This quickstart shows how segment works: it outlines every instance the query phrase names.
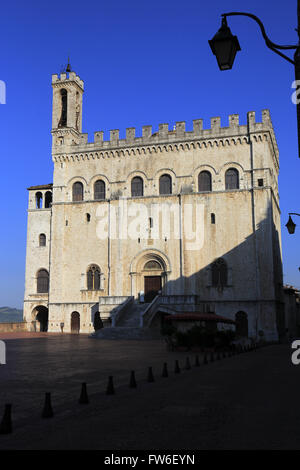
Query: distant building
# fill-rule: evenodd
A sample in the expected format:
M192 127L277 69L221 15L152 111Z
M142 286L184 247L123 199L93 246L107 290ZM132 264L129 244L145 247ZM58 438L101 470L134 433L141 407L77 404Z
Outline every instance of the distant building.
M256 122L254 111L247 114L247 125L239 125L239 115L229 115L229 127L221 127L220 117L211 118L211 128L205 130L201 119L193 120L193 130L186 131L185 122L179 122L169 131L169 124L161 124L155 133L149 125L142 127L142 135L137 138L135 128L127 128L125 138L120 138L119 130L110 130L110 141L103 140L103 131L94 132L94 142L88 142L88 136L82 132L82 102L84 83L74 72L52 75L53 99L52 122L52 156L54 167L53 184L29 187L28 223L24 315L30 329L36 328L51 331L77 331L88 333L101 326L158 327L164 315L177 312L214 312L236 321L239 335L275 339L285 333L283 304L280 221L278 186L279 161L277 145L268 109L262 112L262 122Z

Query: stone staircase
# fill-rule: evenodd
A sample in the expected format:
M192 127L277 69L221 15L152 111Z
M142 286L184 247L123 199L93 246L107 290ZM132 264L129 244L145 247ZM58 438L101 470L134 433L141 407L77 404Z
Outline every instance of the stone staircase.
M151 339L158 339L161 337L159 331L153 330L149 328L140 328L140 317L141 313L150 305L146 303L141 304L135 300L133 304L117 321L115 327L107 328L103 328L97 331L91 335L92 338L101 339L117 340L124 339L144 339L142 340Z

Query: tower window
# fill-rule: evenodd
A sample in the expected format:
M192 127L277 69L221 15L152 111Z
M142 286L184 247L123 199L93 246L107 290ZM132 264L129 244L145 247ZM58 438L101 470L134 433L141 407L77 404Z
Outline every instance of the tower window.
M159 180L159 194L162 195L172 194L172 179L169 174L165 174L161 176Z
M211 224L215 224L215 214L213 213L211 213Z
M238 171L234 168L231 168L227 170L225 174L225 189L228 190L235 189L239 189L239 175Z
M52 193L51 191L47 191L45 195L45 208L50 208L52 204Z
M91 218L90 214L88 213L87 212L86 217L87 222L90 222Z
M60 93L61 95L61 116L58 125L58 127L66 127L67 125L67 90L65 89L61 89Z
M100 269L97 265L93 265L91 266L90 266L87 272L87 289L90 290L99 290L100 288Z
M264 182L262 178L261 178L259 179L258 180L258 186L261 187L264 185Z
M102 180L97 180L94 185L94 200L104 200L105 198L105 182Z
M42 247L46 246L46 235L44 234L40 234L39 237L39 246Z
M153 219L151 216L149 219L149 228L153 228Z
M48 293L49 287L49 274L47 270L43 269L40 269L37 275L37 293Z
M143 196L143 179L140 177L134 177L131 182L131 196L134 197Z
M198 180L198 188L199 192L206 191L210 191L212 190L211 173L208 171L203 171L199 173Z
M35 196L36 202L36 207L37 209L41 209L43 205L43 194L41 192L37 192Z
M80 182L75 182L72 189L73 189L72 193L73 197L73 202L83 201L83 184Z

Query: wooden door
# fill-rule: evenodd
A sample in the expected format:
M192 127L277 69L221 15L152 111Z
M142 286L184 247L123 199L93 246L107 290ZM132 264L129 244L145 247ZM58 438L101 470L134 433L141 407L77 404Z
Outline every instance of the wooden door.
M80 314L77 312L72 312L71 317L71 332L74 333L79 333L80 329Z
M162 286L161 280L161 276L145 276L144 281L144 288L145 302L151 302L161 289L161 284Z

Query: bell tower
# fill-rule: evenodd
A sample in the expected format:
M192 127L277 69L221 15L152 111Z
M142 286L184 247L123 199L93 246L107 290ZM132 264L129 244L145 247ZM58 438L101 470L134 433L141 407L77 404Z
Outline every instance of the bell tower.
M79 144L80 136L82 129L82 102L84 87L84 83L76 73L71 71L69 63L65 72L59 75L55 74L52 75L53 100L52 121L52 147L53 153L60 153L62 146L69 146Z

